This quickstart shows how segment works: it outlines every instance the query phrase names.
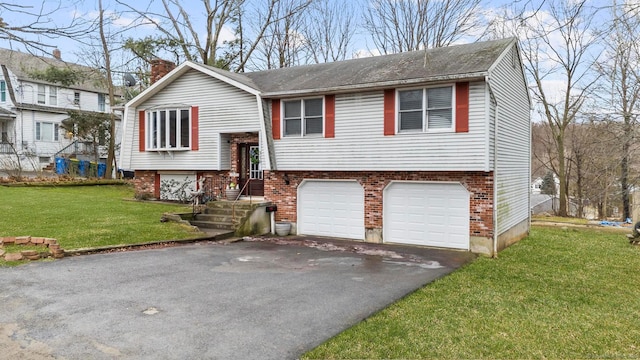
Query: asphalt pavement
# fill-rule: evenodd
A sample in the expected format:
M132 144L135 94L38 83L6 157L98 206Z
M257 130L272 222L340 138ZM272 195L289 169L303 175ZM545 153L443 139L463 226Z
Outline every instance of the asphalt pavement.
M0 359L293 359L418 288L453 271L473 258L470 253L410 247L372 245L323 239L288 238L238 242L229 244L205 242L166 248L69 257L51 262L36 262L17 267L0 269Z

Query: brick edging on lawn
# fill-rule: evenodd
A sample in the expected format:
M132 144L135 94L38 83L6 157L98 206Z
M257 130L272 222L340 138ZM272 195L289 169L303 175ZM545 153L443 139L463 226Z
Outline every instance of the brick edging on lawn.
M12 237L0 237L0 256L6 261L35 260L43 259L51 256L55 258L63 258L65 255L65 250L61 248L56 239L43 237L21 236L16 236ZM7 253L2 249L4 244L11 244L27 246L35 246L42 247L44 251L32 250L24 250L17 253Z

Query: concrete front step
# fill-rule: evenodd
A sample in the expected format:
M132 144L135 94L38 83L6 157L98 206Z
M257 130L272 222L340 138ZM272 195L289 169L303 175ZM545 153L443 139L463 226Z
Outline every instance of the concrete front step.
M241 209L246 210L250 210L257 206L259 203L255 202L241 201L235 203L231 201L217 200L219 201L212 201L207 203L207 208L212 209L220 208L227 209L231 209L235 207L236 210Z
M194 220L199 221L213 222L232 223L233 221L233 216L230 214L216 214L206 213L204 214L198 214L196 215ZM236 218L234 219L238 220L242 218L242 216L238 216L238 214L236 214Z
M244 217L253 211L249 209L235 209L235 211L231 208L206 208L204 214L211 215L227 216L231 216L235 214L236 218L240 218Z
M234 224L229 222L230 223L215 222L205 221L193 220L189 222L192 223L190 224L199 228L212 229L220 229L231 230L232 232L236 229L235 228Z

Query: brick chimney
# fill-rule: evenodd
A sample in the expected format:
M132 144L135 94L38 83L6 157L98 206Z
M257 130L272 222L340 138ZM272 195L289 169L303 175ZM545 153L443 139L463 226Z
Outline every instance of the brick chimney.
M161 59L152 59L151 62L151 78L150 80L151 84L156 82L173 70L177 66L173 62Z
M57 48L53 50L52 54L55 59L60 60L61 60L61 51Z

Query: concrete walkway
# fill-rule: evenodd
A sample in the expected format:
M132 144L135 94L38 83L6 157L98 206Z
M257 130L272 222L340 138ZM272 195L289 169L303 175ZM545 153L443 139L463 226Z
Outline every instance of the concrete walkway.
M52 262L39 262L13 268L0 268L0 339L1 357L29 359L293 359L425 284L449 273L473 258L470 253L394 246L379 246L323 239L289 238L239 242L228 244L205 242L168 248L71 257Z

